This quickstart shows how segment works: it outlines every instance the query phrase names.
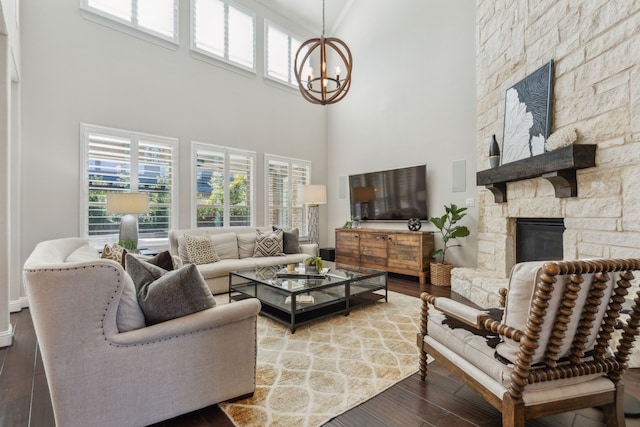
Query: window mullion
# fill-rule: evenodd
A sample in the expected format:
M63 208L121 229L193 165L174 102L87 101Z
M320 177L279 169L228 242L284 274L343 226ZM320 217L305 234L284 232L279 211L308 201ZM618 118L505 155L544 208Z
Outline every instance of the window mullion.
M292 84L293 81L291 73L293 67L292 66L292 40L290 35L287 36L288 50L288 65L287 70L288 82Z
M137 134L131 137L131 146L130 169L130 192L139 192L139 155L140 157L139 148L139 143Z
M225 60L229 60L230 59L229 50L229 15L229 4L225 2L224 5L224 24L225 28L224 55Z
M131 5L131 23L133 27L137 28L139 27L138 22L139 22L138 15L138 0L132 0Z

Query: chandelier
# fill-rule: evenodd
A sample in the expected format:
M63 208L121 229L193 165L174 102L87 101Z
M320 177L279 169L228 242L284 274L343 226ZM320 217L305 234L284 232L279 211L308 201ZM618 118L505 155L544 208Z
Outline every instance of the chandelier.
M343 99L349 91L351 82L352 58L351 53L347 45L341 39L325 37L325 5L323 0L322 19L322 37L306 40L297 51L295 59L295 73L299 89L303 97L311 103L324 105L335 103ZM319 56L319 76L315 76L313 69L309 64L311 58L317 59ZM328 59L336 62L334 77L328 75L327 64ZM341 77L342 70L341 65L345 70L345 74Z

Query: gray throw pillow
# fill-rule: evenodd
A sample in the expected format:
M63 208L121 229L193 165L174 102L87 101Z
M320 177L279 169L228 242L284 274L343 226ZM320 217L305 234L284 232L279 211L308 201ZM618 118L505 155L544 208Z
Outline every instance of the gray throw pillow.
M157 266L138 259L127 253L126 260L126 269L134 283L139 304L144 314L147 326L187 315L210 308L215 307L215 300L203 277L194 264L187 265L177 270L167 271Z
M283 232L283 252L286 254L294 254L301 253L299 239L299 229L295 228L290 230L281 229ZM273 231L280 229L273 225Z

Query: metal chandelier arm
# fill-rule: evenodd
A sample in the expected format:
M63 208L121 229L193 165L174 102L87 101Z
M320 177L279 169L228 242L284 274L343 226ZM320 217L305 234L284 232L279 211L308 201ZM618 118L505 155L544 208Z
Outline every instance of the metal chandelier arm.
M305 99L310 102L323 105L334 103L340 101L348 93L351 84L352 62L352 55L347 45L341 40L337 38L326 38L322 37L308 40L301 45L296 54L295 61L296 66L295 71L296 78L300 92ZM339 74L336 74L335 78L327 75L327 47L329 47L340 59L345 69L346 75L341 79ZM316 49L320 49L320 77L314 77L310 75L304 78L305 65L310 57ZM300 58L301 53L305 54Z

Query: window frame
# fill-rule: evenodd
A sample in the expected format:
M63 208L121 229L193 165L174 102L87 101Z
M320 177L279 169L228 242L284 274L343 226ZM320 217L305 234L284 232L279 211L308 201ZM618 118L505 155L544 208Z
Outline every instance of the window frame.
M140 236L138 247L150 247L165 246L168 242L168 234L171 229L175 229L178 222L178 199L177 192L179 185L179 173L178 169L179 161L179 140L175 138L95 125L84 123L80 123L80 145L81 149L80 162L80 234L92 244L101 246L106 243L112 243L118 239L118 233L99 236L89 236L89 157L90 153L89 146L89 137L92 132L117 138L130 138L131 148L130 161L132 172L135 168L135 173L137 177L138 153L138 147L139 141L150 142L170 147L172 151L171 159L172 177L169 208L169 219L167 227L167 237L156 237L152 238ZM139 182L130 181L130 191L134 192L138 190Z
M305 184L295 183L290 181L288 190L291 195L287 208L288 210L288 224L270 224L270 225L294 227L293 218L295 209L302 209L302 215L301 222L303 225L300 229L300 237L304 239L308 238L308 228L309 226L305 206L294 197L294 185L307 185L311 183L312 169L312 161L264 153L264 204L265 208L264 213L265 222L270 220L270 214L271 202L269 198L270 166L270 161L282 162L287 164L288 172L288 176L291 176L293 165L297 164L306 166L308 170Z
M231 155L245 156L252 159L253 169L249 178L249 187L252 195L248 204L250 212L249 219L249 227L255 227L257 222L256 201L257 194L256 190L257 160L257 153L253 151L222 146L195 141L191 141L191 166L190 170L191 176L191 207L190 220L191 228L206 228L206 226L200 227L198 225L197 173L198 149L219 152L224 154L224 177L228 176ZM228 224L220 228L231 228L240 226L230 226L230 216L229 193L230 181L225 179L223 214L223 224Z
M172 48L176 48L179 44L179 0L172 0L174 13L173 20L173 36L171 37L137 24L137 15L132 15L132 21L130 22L115 15L109 13L103 10L89 5L89 0L80 0L80 8L84 16L89 19L112 28L157 44ZM132 10L137 10L136 4L140 0L131 0Z
M295 73L295 57L297 50L294 52L292 49L292 40L299 42L301 46L306 40L302 38L281 26L267 19L264 19L264 77L270 81L278 83L287 87L287 88L298 89L298 85ZM288 61L289 81L285 81L269 74L269 30L270 26L287 35L288 49Z
M214 64L218 64L245 72L255 75L257 71L257 16L256 12L230 0L217 0L224 4L225 10L225 49L224 56L218 55L210 51L197 46L196 33L196 2L199 0L190 0L190 47L192 52L195 53L197 58L203 59ZM251 17L253 22L253 49L252 66L248 67L245 65L229 59L229 42L228 38L229 14L229 6Z

